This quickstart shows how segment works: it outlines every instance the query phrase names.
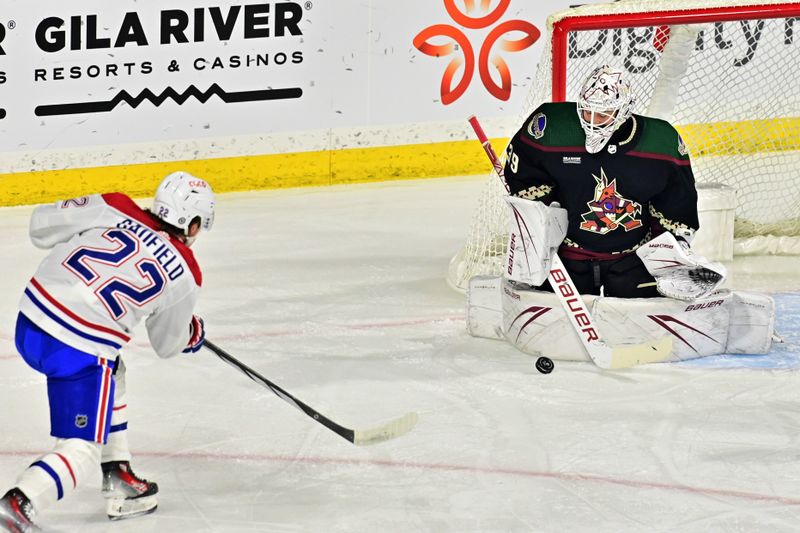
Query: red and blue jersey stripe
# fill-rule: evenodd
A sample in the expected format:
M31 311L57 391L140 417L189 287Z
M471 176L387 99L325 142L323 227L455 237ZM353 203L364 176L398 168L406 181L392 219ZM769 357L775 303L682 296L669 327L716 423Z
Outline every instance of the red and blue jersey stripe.
M111 348L115 352L119 350L130 341L130 336L120 331L88 320L78 315L63 304L42 286L34 277L24 291L25 295L35 308L50 320L62 328L87 342L100 345L105 348L100 351L107 352Z

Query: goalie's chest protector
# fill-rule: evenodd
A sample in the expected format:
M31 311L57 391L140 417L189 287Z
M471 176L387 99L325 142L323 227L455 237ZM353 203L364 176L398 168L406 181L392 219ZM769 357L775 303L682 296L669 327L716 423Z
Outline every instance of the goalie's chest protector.
M513 141L513 150L521 158L531 163L530 176L517 176L533 185L550 185L554 189L550 201L556 200L568 211L569 219L568 239L579 246L596 252L618 252L631 250L647 239L654 216L659 223L665 219L672 223L696 228L696 195L688 154L676 130L665 121L634 115L616 132L600 152L592 155L585 150L585 134L580 124L574 102L543 104L531 116ZM517 185L518 190L529 188L527 183Z

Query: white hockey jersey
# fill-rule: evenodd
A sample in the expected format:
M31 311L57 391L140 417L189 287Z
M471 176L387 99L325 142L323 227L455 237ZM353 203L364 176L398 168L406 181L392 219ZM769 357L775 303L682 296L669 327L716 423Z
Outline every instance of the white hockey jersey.
M20 311L47 333L78 350L112 360L129 340L133 328L144 319L151 345L159 356L168 357L178 354L186 347L190 337L190 323L202 279L201 272L192 252L185 244L161 231L151 216L122 193L87 196L36 207L31 219L29 236L36 247L51 249L28 284L20 303Z

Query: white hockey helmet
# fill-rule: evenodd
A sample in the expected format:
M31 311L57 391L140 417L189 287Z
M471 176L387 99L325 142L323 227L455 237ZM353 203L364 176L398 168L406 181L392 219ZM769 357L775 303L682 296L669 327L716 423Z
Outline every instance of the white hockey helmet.
M626 122L632 113L632 108L635 100L629 83L624 77L624 73L607 65L603 65L594 69L587 78L582 86L577 104L577 111L581 125L585 132L586 138L585 146L589 153L597 153L602 149L616 130Z
M156 190L152 212L163 221L182 230L187 233L191 222L199 216L201 228L209 231L213 225L214 217L214 195L209 183L186 172L178 171L167 175L162 181Z

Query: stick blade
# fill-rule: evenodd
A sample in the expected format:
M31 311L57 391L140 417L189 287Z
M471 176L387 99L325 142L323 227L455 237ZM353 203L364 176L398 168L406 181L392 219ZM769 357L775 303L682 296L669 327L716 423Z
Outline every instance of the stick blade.
M410 412L381 426L370 429L362 430L356 430L354 433L353 443L360 446L376 444L399 437L413 429L418 420L418 416L416 412Z
M608 368L617 369L628 368L636 365L667 361L672 356L673 340L669 337L663 337L653 342L634 345L621 345L612 347L611 352L611 366Z

